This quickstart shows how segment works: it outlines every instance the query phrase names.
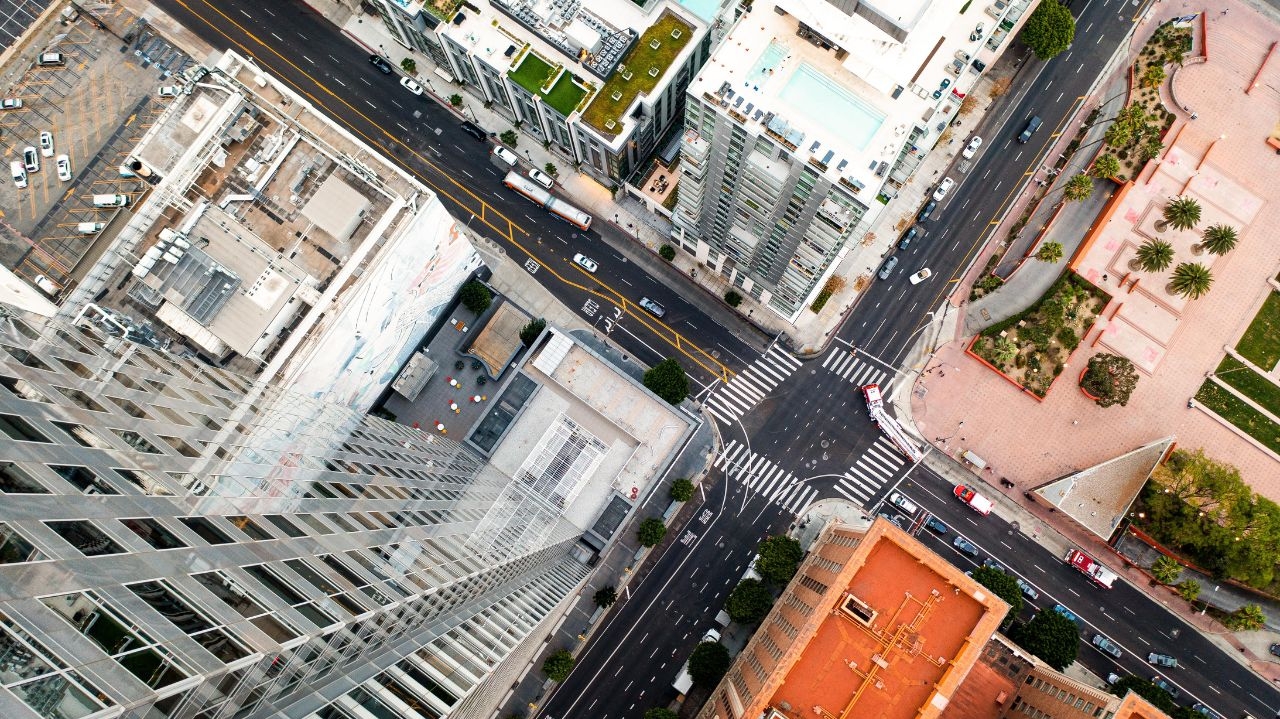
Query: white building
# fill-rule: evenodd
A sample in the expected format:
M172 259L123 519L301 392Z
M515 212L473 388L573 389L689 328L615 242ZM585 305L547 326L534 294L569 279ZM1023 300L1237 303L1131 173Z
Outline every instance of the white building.
M739 19L688 89L675 238L682 248L787 319L793 322L821 289L851 239L860 239L945 131L982 70L996 59L1031 0L971 4L970 0L898 0L875 2L852 0L767 0Z

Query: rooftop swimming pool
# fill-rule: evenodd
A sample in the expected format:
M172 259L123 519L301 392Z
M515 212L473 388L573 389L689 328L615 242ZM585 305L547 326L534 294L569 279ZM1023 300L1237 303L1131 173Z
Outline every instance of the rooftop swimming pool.
M853 144L860 150L865 149L885 120L885 116L809 64L803 62L796 70L781 91L779 97L832 135L842 137ZM766 55L774 48L772 43Z
M716 14L720 7L722 0L676 0L679 4L692 12L700 18L709 24L714 20Z
M788 54L787 48L775 41L771 41L765 50L757 60L748 73L745 80L745 87L758 90L760 86L764 85L773 72L777 69Z

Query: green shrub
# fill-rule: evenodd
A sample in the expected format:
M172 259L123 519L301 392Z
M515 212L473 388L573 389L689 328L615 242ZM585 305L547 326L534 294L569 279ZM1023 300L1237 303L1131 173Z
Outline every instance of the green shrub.
M659 255L665 260L669 262L674 260L676 253L675 249L670 244L663 244L659 249Z
M559 682L568 677L574 667L575 661L574 657L566 650L559 650L548 657L542 667L544 674L553 681Z
M695 490L694 484L688 478L679 478L673 482L669 491L670 498L674 501L681 502L687 502L694 496Z
M724 301L730 306L735 308L741 305L743 298L741 294L733 290L730 290L724 294Z
M459 294L459 298L464 307L476 314L481 314L491 305L493 297L489 288L478 280L471 280L462 287Z
M667 528L661 519L656 517L651 517L642 521L637 532L638 539L643 546L651 548L659 544L665 536Z

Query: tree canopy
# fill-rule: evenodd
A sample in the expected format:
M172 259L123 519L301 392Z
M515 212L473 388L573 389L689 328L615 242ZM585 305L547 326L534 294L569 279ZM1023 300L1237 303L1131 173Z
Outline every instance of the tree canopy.
M1066 50L1073 40L1075 31L1075 20L1070 11L1057 0L1045 0L1040 3L1024 25L1021 36L1022 42L1028 46L1040 60L1047 60Z
M1036 253L1035 258L1048 264L1054 264L1058 262L1062 259L1064 253L1064 249L1061 243L1051 241L1042 244Z
M743 624L752 624L764 618L772 608L773 598L767 587L760 580L750 579L744 579L731 592L726 602L726 611L733 621Z
M1024 600L1021 590L1014 577L1000 570L984 566L980 566L973 570L973 579L992 591L996 595L1008 603L1010 607L1005 621L1012 621L1020 613L1024 606Z
M1110 179L1115 177L1119 174L1121 167L1118 160L1114 155L1107 153L1099 156L1095 161L1090 171L1093 176L1102 179Z
M687 502L694 496L695 490L694 484L688 478L679 478L674 481L670 487L669 494L672 500L680 502Z
M803 557L803 552L798 541L785 535L776 535L762 540L757 547L760 557L755 569L767 582L778 585L786 585L795 574Z
M1167 713L1172 713L1178 707L1169 692L1155 685L1152 681L1131 675L1123 677L1109 687L1109 691L1116 696L1124 697L1130 690L1149 701L1159 709Z
M459 294L460 301L466 308L476 314L481 314L491 305L493 297L491 291L484 284L477 280L472 280L463 285Z
M546 327L546 320L539 318L531 321L522 328L519 335L522 343L526 346L531 346L533 343Z
M672 405L678 405L687 397L689 390L689 379L681 366L674 358L667 358L655 365L644 373L643 380L645 387Z
M714 685L721 679L728 669L731 663L731 659L727 649L718 642L704 641L696 646L689 660L689 672L695 683L702 685Z
M549 679L557 682L562 681L569 676L575 664L575 660L571 653L566 650L559 650L548 657L544 662L542 669Z
M1082 201L1089 198L1092 194L1093 188L1093 182L1090 176L1084 173L1079 173L1068 180L1064 187L1064 196L1067 201Z
M1195 300L1208 293L1212 286L1213 278L1211 270L1201 263L1184 262L1177 265L1172 273L1169 285L1174 293L1188 299Z
M1079 646L1079 627L1070 619L1056 611L1042 609L1027 624L1015 625L1009 634L1013 641L1042 660L1056 670L1060 671L1076 660Z
M1107 353L1099 353L1090 359L1079 385L1092 396L1098 398L1094 401L1101 407L1109 407L1117 404L1125 406L1137 384L1139 375L1132 362L1124 357Z
M1167 556L1161 556L1153 563L1152 570L1152 574L1155 579L1162 584L1174 584L1178 579L1182 571L1182 565L1172 558Z
M614 586L610 585L601 588L594 593L593 599L595 604L602 608L607 608L616 603L617 597L617 592Z
M665 536L667 529L666 524L659 518L653 516L642 521L638 528L638 539L643 546L648 547L653 547L660 543Z

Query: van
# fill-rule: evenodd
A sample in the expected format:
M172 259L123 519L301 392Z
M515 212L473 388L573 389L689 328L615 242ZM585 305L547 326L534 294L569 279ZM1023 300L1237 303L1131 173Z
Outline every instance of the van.
M1029 141L1032 136L1039 128L1042 124L1042 120L1037 116L1032 116L1022 132L1017 139L1019 143L1025 143Z
M980 471L987 469L987 463L982 458L971 451L966 450L962 454L962 458L977 470Z
M92 203L94 207L101 208L126 207L129 203L129 199L127 195L117 194L96 194L92 196Z
M714 627L707 630L700 642L710 642L719 643L721 638L721 633Z
M93 235L98 233L105 227L106 223L98 222L81 222L76 225L76 230L79 234L86 235Z
M59 52L46 52L39 55L37 59L37 65L42 66L60 66L65 65L65 55Z
M492 156L498 160L508 168L513 167L517 164L518 160L517 156L511 151L506 148L499 146L495 146L492 152Z

